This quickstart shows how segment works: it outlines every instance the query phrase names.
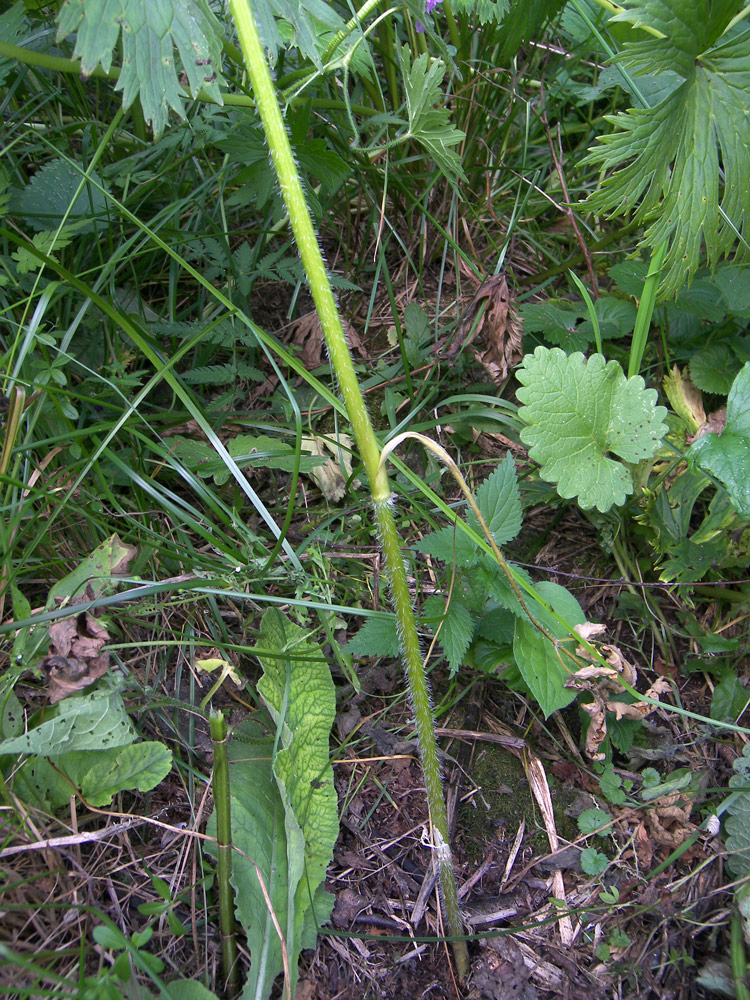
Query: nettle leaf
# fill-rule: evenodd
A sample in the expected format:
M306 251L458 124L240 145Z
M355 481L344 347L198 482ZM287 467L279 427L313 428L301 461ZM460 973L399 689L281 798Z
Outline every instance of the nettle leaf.
M404 45L399 52L409 123L408 137L413 138L423 146L449 181L453 183L465 177L459 156L453 148L465 138L465 133L451 124L448 108L434 106L444 102L445 98L441 85L445 74L445 64L440 60L423 53L411 64L412 53L409 46Z
M522 521L522 509L513 457L509 452L505 458L477 490L476 501L486 523L498 546L502 546L513 540L521 529ZM444 562L461 567L469 567L477 564L483 557L482 550L460 529L448 526L426 536L415 545L418 551L434 556ZM476 518L470 510L467 515L467 522L479 535L483 534Z
M427 618L432 619L431 624L433 631L437 628L440 620L442 620L442 627L439 634L439 640L447 659L451 674L455 674L462 665L464 657L474 635L476 617L469 608L453 595L444 614L445 598L440 595L432 595L424 602L424 612Z
M99 188L88 182L76 197L76 193L83 178L81 172L64 159L54 159L39 168L29 182L11 203L11 210L21 216L37 231L50 231L66 217L66 232L79 234L94 232L96 227L92 219L99 218L104 224L107 200ZM96 183L106 189L104 182L100 176L95 175ZM46 251L55 247L42 245L38 247ZM56 247L68 245L57 242Z
M695 442L688 451L688 457L691 463L717 478L725 486L735 508L742 518L750 519L750 362L746 362L733 384L728 396L726 424L721 436L711 432Z
M538 347L532 355L527 355L516 374L523 387L516 393L523 405L518 414L527 425L521 432L521 438L529 447L529 456L541 465L541 479L556 483L558 492L564 498L576 498L583 509L596 507L603 512L623 503L634 487L631 472L622 462L635 464L654 457L667 430L665 422L666 408L656 405L657 391L646 388L640 375L628 379L617 361L606 362L602 355L594 354L587 360L580 354L567 355L561 350Z
M400 652L395 615L369 616L359 630L343 647L344 652L354 657L374 657L397 658Z
M525 617L519 617L516 622L513 650L516 663L524 681L547 717L553 712L568 705L575 699L577 692L563 685L574 669L573 661L552 643ZM536 585L536 593L572 626L585 623L586 618L577 600L564 588L547 580ZM530 611L542 626L572 653L576 643L568 638L567 630L540 604L527 596L525 600Z
M224 81L221 73L222 27L204 0L64 0L58 19L58 41L76 31L74 56L81 58L81 73L87 77L100 65L109 72L122 28L122 65L116 89L123 91L123 108L127 109L139 96L146 121L151 123L156 137L166 128L170 107L183 119L185 91L195 98L201 90L215 103L223 105L220 87Z
M633 109L608 117L615 131L601 137L585 159L611 172L586 204L595 211L608 212L615 217L632 213L635 222L647 226L641 243L653 248L668 242L661 289L664 298L673 295L698 269L703 248L712 268L740 239L740 257L746 254L750 215L750 189L744 176L750 142L750 117L747 113L747 95L750 84L750 28L739 26L725 35L726 27L743 6L743 0L631 0L627 8L610 19L654 28L662 37L645 36L644 40L626 42L617 60L637 72L677 72L684 81L653 108Z
M240 726L229 748L233 843L236 848L232 875L238 916L246 932L251 953L251 967L243 997L266 998L283 966L280 943L254 867L260 869L285 941L291 969L290 996L294 994L300 950L314 946L318 928L329 919L333 900L322 887L338 833L337 798L329 756L329 736L335 713L335 689L324 655L307 637L307 632L285 618L277 609L269 609L263 616L256 653L264 671L257 688L271 716L260 713ZM214 818L209 832L216 830Z

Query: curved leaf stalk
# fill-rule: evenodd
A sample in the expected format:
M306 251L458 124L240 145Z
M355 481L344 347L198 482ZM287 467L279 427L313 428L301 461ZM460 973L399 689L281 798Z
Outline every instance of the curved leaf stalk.
M230 999L238 995L240 988L240 973L235 932L234 902L231 883L232 865L232 841L229 772L226 748L227 729L224 715L219 711L212 710L209 719L210 734L214 753L213 792L217 823L217 879L219 899L219 921L222 955L222 965L227 995Z
M469 961L460 913L448 835L447 818L427 679L425 675L409 588L393 511L390 486L351 357L341 321L310 216L264 53L248 0L230 0L230 7L281 191L308 279L332 364L370 486L377 528L381 544L400 636L402 653L419 739L435 847L440 870L443 904L459 977L465 979L469 971Z

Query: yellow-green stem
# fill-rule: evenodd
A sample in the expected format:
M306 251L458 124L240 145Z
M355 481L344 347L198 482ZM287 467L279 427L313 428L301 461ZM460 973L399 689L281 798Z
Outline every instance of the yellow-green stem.
M419 741L448 931L453 938L453 950L459 977L465 979L469 971L468 951L464 940L448 834L447 819L428 683L424 669L410 593L392 506L391 491L385 467L380 464L380 451L354 368L338 310L309 212L265 56L248 0L230 0L230 8L274 166L324 335L330 358L369 482L378 533L383 552Z

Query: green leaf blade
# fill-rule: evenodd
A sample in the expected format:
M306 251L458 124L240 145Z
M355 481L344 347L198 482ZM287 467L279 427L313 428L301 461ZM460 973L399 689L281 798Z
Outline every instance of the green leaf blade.
M538 347L532 355L527 355L516 374L523 387L516 392L522 405L518 413L527 426L521 431L521 438L529 447L529 456L540 464L542 479L556 483L561 497L576 498L583 509L595 507L602 511L623 503L633 491L632 474L621 462L636 463L653 457L666 430L666 408L656 405L656 392L646 389L639 375L628 380L616 361L606 362L602 355L594 355L586 361L581 354L566 355L562 350Z
M735 380L728 396L726 425L721 435L708 434L694 442L687 453L691 463L720 480L725 486L735 508L742 518L750 519L750 362L746 362Z

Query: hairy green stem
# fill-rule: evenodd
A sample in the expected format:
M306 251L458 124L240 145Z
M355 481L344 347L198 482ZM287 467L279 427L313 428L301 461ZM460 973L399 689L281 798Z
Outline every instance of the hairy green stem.
M213 794L217 824L217 878L219 901L219 923L221 939L222 961L226 992L230 999L238 995L241 983L236 941L233 892L231 886L232 862L232 845L231 812L228 763L226 749L227 730L225 716L212 708L209 719L209 725L214 755Z
M358 381L336 303L309 212L265 56L248 0L230 0L230 7L279 184L321 324L329 354L369 483L378 533L383 553L421 752L436 858L439 866L443 902L449 934L454 938L453 951L459 977L465 979L469 971L469 961L458 902L432 710L401 546L393 512L390 485L385 468L380 462L380 450Z

